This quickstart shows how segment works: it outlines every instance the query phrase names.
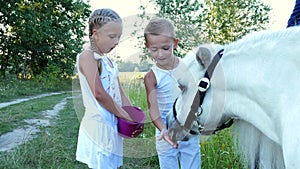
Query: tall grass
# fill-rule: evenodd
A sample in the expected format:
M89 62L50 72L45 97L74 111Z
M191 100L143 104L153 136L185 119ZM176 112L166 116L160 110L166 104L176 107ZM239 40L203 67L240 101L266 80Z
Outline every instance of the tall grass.
M67 103L65 107L60 113L58 119L52 119L56 126L45 127L41 127L41 131L36 138L16 148L10 152L0 152L0 168L7 169L42 169L47 168L52 169L72 169L87 168L87 166L75 160L75 156L78 132L80 121L74 106L72 99L67 99ZM239 169L243 168L232 148L232 137L230 129L226 129L202 142L201 140L201 160L203 169ZM59 96L53 96L28 102L26 102L11 106L4 109L0 109L1 115L0 126L4 124L7 128L0 133L5 133L23 124L22 119L27 118L40 116L39 112L46 110L65 97L71 97L70 92ZM153 142L137 145L133 140L132 142L128 139L124 141L124 164L120 169L159 169L158 160ZM149 119L146 98L146 94L143 82L138 76L132 76L128 79L121 76L121 82L126 93L134 105L139 107L146 113L147 117L144 132L137 138L141 140L150 140L154 137L155 127ZM144 152L143 156L127 156L126 151L133 152L139 150L142 146ZM139 155L142 152L135 152ZM42 93L44 89L40 89ZM1 120L6 118L6 121Z
M157 169L159 168L157 155L155 151L155 129L150 119L147 106L146 91L144 86L143 79L144 73L135 72L133 73L127 72L120 74L120 80L122 84L124 90L126 94L130 99L133 105L137 106L143 110L147 117L145 121L144 130L142 134L138 138L135 143L128 140L124 140L124 154L131 154L131 156L136 149L140 150L143 154L143 158L140 157L140 153L137 153L136 158L132 157L124 157L124 165L120 168L125 169L138 169L142 168L149 169ZM137 145L143 146L143 148L137 148ZM149 154L148 156L144 154Z

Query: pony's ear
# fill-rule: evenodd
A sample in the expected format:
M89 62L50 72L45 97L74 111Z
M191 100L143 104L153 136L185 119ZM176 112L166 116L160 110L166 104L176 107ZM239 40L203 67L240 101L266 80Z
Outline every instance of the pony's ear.
M196 54L196 58L198 62L198 63L203 65L207 68L209 65L211 61L211 53L209 49L205 47L199 47Z

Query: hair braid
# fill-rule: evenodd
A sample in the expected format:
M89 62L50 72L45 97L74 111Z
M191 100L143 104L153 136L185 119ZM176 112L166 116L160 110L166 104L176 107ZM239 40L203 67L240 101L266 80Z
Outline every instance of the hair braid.
M92 36L92 30L94 29L98 29L100 28L107 23L112 21L115 22L122 22L120 17L116 12L112 10L107 8L102 8L104 9L98 9L93 12L90 17L88 22L89 26L89 36Z
M95 47L93 35L93 29L100 29L101 27L109 22L122 22L122 20L118 14L114 11L111 9L105 8L101 8L103 9L98 9L93 12L90 16L88 22L89 28L89 32L90 46L93 51L95 51Z

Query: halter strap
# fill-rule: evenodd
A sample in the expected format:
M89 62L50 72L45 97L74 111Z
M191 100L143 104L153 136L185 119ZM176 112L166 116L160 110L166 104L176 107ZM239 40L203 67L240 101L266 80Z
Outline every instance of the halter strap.
M201 106L203 102L205 94L206 94L206 92L210 85L210 78L211 78L215 68L219 61L223 55L223 53L224 49L223 49L219 51L214 57L212 61L207 69L203 78L201 80L200 78L199 85L198 83L199 88L203 88L205 90L199 90L200 101L199 102L199 106Z
M207 69L207 70L203 78L200 80L199 85L199 89L198 91L200 99L199 103L199 107L202 107L202 105L206 92L210 85L210 78L211 78L215 68L219 61L223 55L224 48L216 54L211 63ZM235 119L231 118L220 126L219 126L214 130L213 134L224 129L229 127L233 124L234 120ZM203 129L203 126L202 127Z
M209 88L210 78L211 77L216 66L221 58L223 54L224 49L222 49L215 55L212 61L206 71L204 76L200 81L198 87L202 89L204 89L200 91L199 89L195 96L190 110L194 110L199 108L197 107L201 107L207 90ZM176 99L173 105L173 115L175 120L182 128L189 129L194 121L197 119L198 113L197 111L197 113L190 111L186 120L183 126L180 124L177 118L177 113L175 107L177 100L178 99Z

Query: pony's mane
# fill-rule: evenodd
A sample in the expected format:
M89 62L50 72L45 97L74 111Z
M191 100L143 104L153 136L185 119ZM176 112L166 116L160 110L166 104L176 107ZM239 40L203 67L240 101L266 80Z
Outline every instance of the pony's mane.
M274 142L267 137L260 131L252 125L242 120L237 120L233 126L234 145L234 149L237 154L241 155L241 159L246 168L254 169L257 162L260 162L259 166L263 166L263 168L281 169L284 168L284 165L282 153L282 149Z

